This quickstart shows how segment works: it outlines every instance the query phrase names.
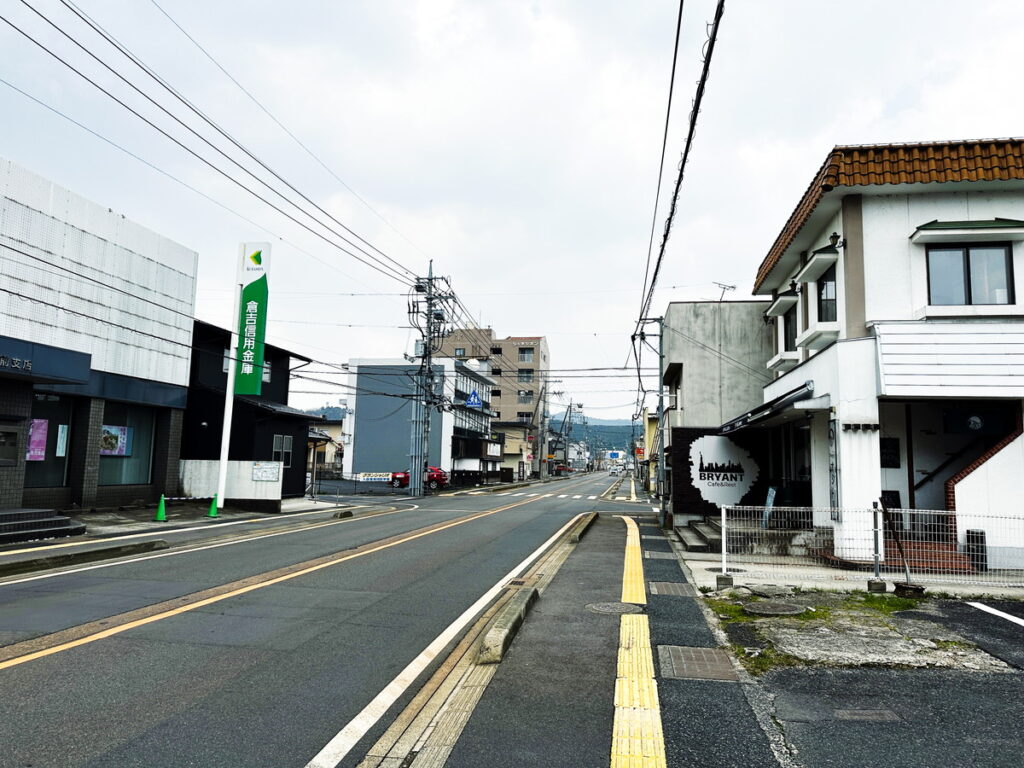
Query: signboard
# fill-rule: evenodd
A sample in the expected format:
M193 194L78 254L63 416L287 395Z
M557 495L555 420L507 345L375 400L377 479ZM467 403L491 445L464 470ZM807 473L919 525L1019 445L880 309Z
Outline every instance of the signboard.
M829 487L831 512L830 516L833 521L840 522L840 508L839 468L838 421L833 419L829 421L828 442L829 468Z
M635 452L637 457L641 457L642 459L645 455L645 451L644 447L636 447Z
M465 405L470 408L479 409L483 407L482 401L477 391L478 390L473 390L467 398Z
M500 443L494 442L489 442L485 444L486 446L486 455L490 457L502 457L502 447Z
M41 461L45 460L47 438L48 432L48 420L44 419L30 419L29 426L26 455L26 461Z
M607 451L607 459L617 459L622 458L623 452L619 451Z
M254 461L252 465L252 481L257 482L277 482L280 480L281 468L281 462L273 461Z
M759 467L749 452L732 442L729 438L715 435L707 435L694 440L690 445L689 455L692 485L697 489L704 500L715 505L737 505L752 487L759 474Z
M243 243L241 247L241 263L239 267L239 281L242 285L240 302L239 337L236 355L235 394L260 395L262 386L264 365L264 346L268 304L267 272L270 250L270 243Z
M359 480L362 482L390 482L392 477L391 473L386 472L384 473L359 473Z
M132 453L133 435L134 431L133 427L123 426L102 425L99 446L99 455L104 456L130 457Z

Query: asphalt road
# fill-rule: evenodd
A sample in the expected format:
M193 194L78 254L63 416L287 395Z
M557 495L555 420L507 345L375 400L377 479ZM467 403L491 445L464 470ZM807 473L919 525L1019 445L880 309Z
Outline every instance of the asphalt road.
M608 476L588 476L505 493L430 497L416 509L341 521L260 538L252 535L214 548L177 551L88 570L73 570L53 577L0 581L0 640L10 660L0 662L0 767L130 766L303 766L469 606L574 516L605 503L593 498L612 483ZM119 615L169 600L189 602L196 593L243 581L249 591L123 626ZM412 679L408 689L356 746L342 765L354 765L419 686ZM320 568L263 586L267 572L318 562ZM98 624L85 633L85 643L73 638L82 624L104 621L117 632L97 637ZM56 631L69 642L38 658L26 654L47 646ZM356 549L385 540L391 545L367 553ZM462 521L469 514L498 509L492 514Z

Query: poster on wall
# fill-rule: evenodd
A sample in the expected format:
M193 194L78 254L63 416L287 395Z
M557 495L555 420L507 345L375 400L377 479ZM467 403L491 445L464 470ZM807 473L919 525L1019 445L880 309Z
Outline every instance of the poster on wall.
M101 430L99 455L104 456L130 457L132 453L133 434L134 428L126 426L101 425Z
M30 419L29 426L26 455L26 461L44 461L45 459L47 438L48 434L48 420L44 419Z
M69 425L65 424L58 425L55 455L58 458L66 457L67 451L67 443L68 439Z

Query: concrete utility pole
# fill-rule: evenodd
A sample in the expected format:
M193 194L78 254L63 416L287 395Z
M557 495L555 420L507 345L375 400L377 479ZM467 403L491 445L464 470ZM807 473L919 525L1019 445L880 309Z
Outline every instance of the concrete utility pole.
M656 489L659 500L659 521L664 528L667 522L667 508L665 488L664 443L664 421L665 417L664 398L664 317L642 318L642 323L656 323L659 329L658 338L658 405L657 414L658 426L652 446L646 446L645 451L657 450L657 485ZM650 335L641 331L640 337L642 342ZM645 460L649 461L650 456L645 456ZM646 435L646 423L643 429Z

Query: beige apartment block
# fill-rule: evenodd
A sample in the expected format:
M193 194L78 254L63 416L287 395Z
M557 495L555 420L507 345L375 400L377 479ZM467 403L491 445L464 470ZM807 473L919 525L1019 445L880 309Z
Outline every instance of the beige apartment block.
M470 360L485 361L484 371L496 382L496 386L488 393L492 411L492 428L504 442L503 479L516 480L541 472L546 460L546 447L544 441L550 358L546 338L538 336L510 336L496 339L492 328L475 329L467 328L455 330L445 338L437 355L466 361Z

